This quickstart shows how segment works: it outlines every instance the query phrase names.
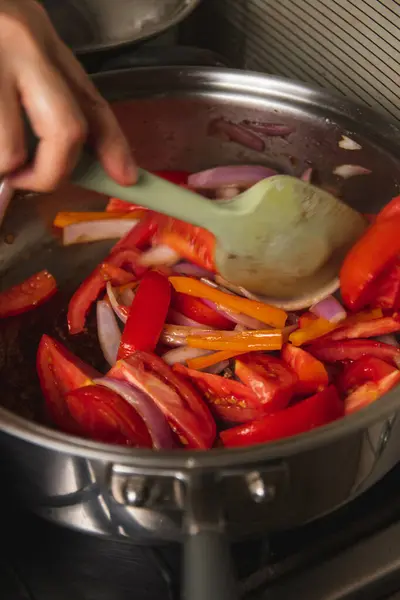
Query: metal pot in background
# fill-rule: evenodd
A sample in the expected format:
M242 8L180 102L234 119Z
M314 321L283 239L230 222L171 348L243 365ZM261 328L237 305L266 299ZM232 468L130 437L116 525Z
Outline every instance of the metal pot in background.
M330 512L367 489L397 463L400 457L399 390L395 390L367 409L321 429L294 438L242 450L168 453L129 450L76 439L34 423L42 401L34 364L36 348L43 331L60 339L79 355L96 360L95 348L85 337L71 338L65 335L65 309L68 296L105 254L107 244L62 248L50 230L56 211L78 209L95 210L104 206L104 198L66 188L59 193L13 204L4 224L4 233L11 232L17 236L13 244L2 247L1 277L6 287L45 267L53 272L65 296L27 315L0 324L0 375L2 383L1 403L10 410L0 409L0 442L3 453L4 484L32 511L61 525L104 536L124 538L142 544L173 540L185 542L186 597L192 600L234 600L236 592L229 574L227 541L297 526ZM218 164L261 163L298 176L309 164L314 167L321 183L335 188L354 208L372 213L398 192L400 171L400 133L397 126L365 108L308 87L272 77L224 69L179 67L136 69L100 74L94 78L101 92L114 104L115 111L144 168L185 169L192 171ZM285 138L268 138L262 153L209 136L209 124L220 117L236 122L253 120L293 125L293 133ZM333 167L356 159L337 145L343 133L356 139L362 146L356 157L357 163L372 169L372 174L343 181L332 174Z

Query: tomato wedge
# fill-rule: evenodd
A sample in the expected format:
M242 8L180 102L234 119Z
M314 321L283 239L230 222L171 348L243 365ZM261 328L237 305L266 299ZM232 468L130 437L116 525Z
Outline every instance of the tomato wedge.
M57 285L55 279L46 269L33 275L23 282L12 287L0 293L0 318L5 318L27 312L34 309L48 300L54 295L57 290Z
M306 432L334 421L344 415L344 406L335 387L331 385L324 390L282 411L267 416L260 420L226 430L219 434L224 447L241 447L264 443L289 437Z
M69 392L64 399L72 418L76 423L81 434L95 441L135 447L152 448L152 442L149 432L143 420L133 407L113 391L99 385L90 385Z
M47 335L43 335L38 347L36 363L37 371L42 391L50 418L59 428L68 433L76 433L76 427L71 421L64 397L66 393L77 388L91 384L92 380L101 375L96 370L82 361L60 343Z
M370 302L370 306L377 307L387 310L395 310L400 308L400 261L398 260L388 268L379 276L374 284L373 290L371 293L372 300Z
M173 429L179 436L182 442L189 448L209 448L213 445L216 434L216 425L206 404L196 390L182 377L171 369L164 361L154 354L143 352L137 352L124 360L119 360L107 376L127 381L147 394L154 401L164 414Z
M343 361L354 361L366 356L372 356L389 362L395 365L400 364L400 348L389 345L381 342L370 340L361 339L359 340L352 340L332 341L330 340L317 342L309 346L307 349L313 356L324 362L333 363Z
M353 339L376 337L383 335L394 333L400 331L400 315L395 315L391 317L384 317L367 321L355 323L351 325L339 328L324 337L324 340L333 340L337 341Z
M346 305L353 310L358 310L367 305L371 299L371 293L373 293L373 284L383 271L396 261L397 257L400 253L400 217L394 217L388 220L378 221L369 228L348 253L343 263L340 273L340 282L342 298Z
M179 312L188 318L216 329L230 330L234 328L234 324L228 319L209 306L201 299L181 293L175 292L173 299L173 307Z
M165 244L177 252L180 256L201 267L211 272L215 272L215 264L214 260L215 248L215 239L214 235L202 228L169 217L164 219L156 238L158 244Z
M305 395L315 393L328 386L329 380L328 372L322 362L313 357L310 353L301 348L296 347L291 344L285 344L282 349L281 356L284 361L289 365L296 374L298 379L296 386L296 394Z
M213 413L222 420L229 423L245 423L262 417L265 413L264 407L261 404L259 399L250 388L239 382L216 375L202 372L187 368L177 363L173 368L175 372L179 373L188 377L194 382L196 386L204 395Z
M139 284L137 291L130 308L128 318L122 336L118 354L119 359L125 358L132 354L137 350L153 351L156 347L165 323L169 308L171 296L171 285L168 278L154 271L150 271L144 275Z
M289 403L294 393L298 381L298 377L291 367L282 360L269 355L255 354L241 356L241 357L235 361L235 373L240 380L252 390L259 399L264 408L264 413L272 413L284 409Z

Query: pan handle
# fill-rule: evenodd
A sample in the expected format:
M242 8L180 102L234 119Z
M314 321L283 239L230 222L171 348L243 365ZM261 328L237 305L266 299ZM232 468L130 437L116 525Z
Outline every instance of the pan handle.
M183 575L183 600L208 600L212 599L225 600L239 600L239 592L232 564L229 543L225 531L225 525L222 513L220 500L221 490L217 481L197 478L188 482L186 501L185 525L186 535L184 546Z

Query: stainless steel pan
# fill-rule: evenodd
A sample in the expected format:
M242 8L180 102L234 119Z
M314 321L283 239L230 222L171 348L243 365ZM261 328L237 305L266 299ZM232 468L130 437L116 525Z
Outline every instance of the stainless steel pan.
M235 598L221 560L227 557L225 541L295 526L329 512L360 494L393 467L400 458L399 391L394 391L365 410L317 431L268 445L233 451L155 453L107 446L66 436L42 424L41 397L35 373L35 353L39 337L44 331L64 340L76 353L102 367L96 341L90 334L71 339L66 336L65 309L68 297L106 252L106 244L62 249L52 235L51 222L57 210L102 208L106 200L98 196L84 194L67 186L57 194L15 201L1 231L1 284L6 287L45 267L54 272L63 293L49 304L24 317L0 323L0 374L1 378L0 441L3 452L4 488L36 513L59 524L104 536L125 538L139 544L173 540L186 542L186 596L194 600ZM216 164L254 162L277 166L288 173L299 174L308 164L315 166L321 183L335 188L350 204L365 212L375 212L398 191L400 170L400 133L397 126L365 108L305 86L266 76L227 70L180 67L176 68L127 70L99 75L95 79L102 92L115 103L115 110L144 167L196 170ZM262 154L208 136L208 123L220 116L237 121L248 119L294 124L295 132L287 138L270 138ZM340 181L332 174L333 167L354 161L372 169L372 175ZM343 132L363 145L360 152L345 152L337 146Z

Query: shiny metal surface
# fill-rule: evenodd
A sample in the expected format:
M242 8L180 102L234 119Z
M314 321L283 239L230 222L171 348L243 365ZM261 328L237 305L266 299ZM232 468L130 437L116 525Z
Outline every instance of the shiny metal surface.
M201 1L198 0L41 0L59 34L66 43L77 53L83 53L114 48L144 40L159 34L176 25L191 13Z
M15 200L0 232L1 240L16 236L12 244L1 243L0 262L2 285L7 286L46 266L55 274L62 291L60 297L26 317L0 324L0 375L2 383L1 403L9 410L0 409L0 443L6 460L1 463L10 486L29 507L50 520L100 535L127 537L146 544L156 538L181 540L183 536L183 520L188 508L193 512L193 494L189 493L194 477L218 489L228 534L233 538L294 526L326 513L343 504L381 478L400 457L399 392L395 391L368 409L325 428L288 440L243 450L229 451L158 453L115 448L71 438L32 421L42 422L40 393L35 375L34 355L40 335L45 331L68 343L77 354L103 367L90 334L71 339L65 335L65 308L68 296L106 252L107 244L61 249L50 228L56 211L101 208L106 200L93 194L83 194L67 186L56 195ZM399 190L400 133L396 125L347 101L283 80L228 70L173 68L114 72L96 77L97 86L115 103L115 110L144 168L179 168L195 170L217 164L253 162L277 166L287 173L300 174L310 163L317 171L320 182L337 190L351 205L365 212L374 212ZM296 131L287 138L269 138L262 154L207 136L209 122L218 116L237 121L248 119L292 124ZM372 168L372 175L341 181L331 174L334 167L350 161ZM337 144L343 133L356 140L364 147L358 153L342 151ZM196 493L197 513L212 520L214 512L199 488Z

